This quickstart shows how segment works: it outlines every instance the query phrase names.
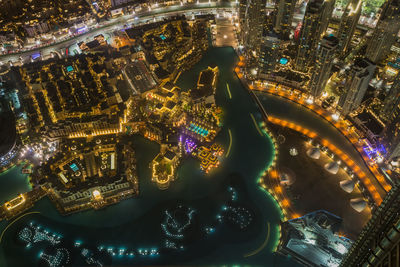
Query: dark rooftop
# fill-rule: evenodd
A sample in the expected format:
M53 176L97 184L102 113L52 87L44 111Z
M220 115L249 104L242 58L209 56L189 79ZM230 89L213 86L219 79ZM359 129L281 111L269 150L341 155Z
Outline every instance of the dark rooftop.
M176 155L177 154L169 150L168 149L164 155L164 157L170 160L173 160L175 157Z
M381 124L368 112L364 111L356 116L364 125L366 127L375 135L379 135L382 132L383 128Z
M87 43L86 44L89 49L92 49L98 47L100 44L98 40L94 40L92 41L91 41Z
M155 79L143 60L135 60L135 62L131 64L126 68L126 72L136 90L137 90L141 93L143 93L154 88L157 84L157 83Z
M169 101L166 103L166 107L171 110L176 106L176 103L173 101Z
M163 79L168 78L168 77L170 73L162 68L163 67L157 67L154 71L154 72L158 79Z
M214 78L214 74L212 70L208 69L203 71L200 74L199 84L202 85L206 86L208 85L212 85L213 80Z
M0 104L0 110L2 110L0 113L0 124L2 125L0 128L0 156L2 156L10 151L12 148L16 141L16 135L15 120L14 116L10 110L9 111L7 105L6 101L1 101Z

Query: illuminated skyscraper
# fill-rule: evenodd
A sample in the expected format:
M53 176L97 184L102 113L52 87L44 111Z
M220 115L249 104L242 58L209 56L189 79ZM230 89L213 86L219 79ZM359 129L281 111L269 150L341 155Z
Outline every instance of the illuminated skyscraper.
M367 58L376 63L377 63L384 59L388 54L392 45L393 45L397 38L397 35L400 29L400 0L388 0L383 4L382 9L379 20L370 40L367 48L366 55Z
M340 266L345 267L367 266L386 267L398 267L400 264L400 186L396 184L387 194L380 206L374 210L371 218L363 229L357 240L353 244L351 248L343 260Z
M338 45L338 39L333 36L324 36L319 45L317 52L315 65L310 83L310 89L311 93L314 97L318 97L324 89L329 79L332 66L334 58Z
M241 30L242 38L241 36L242 41L247 53L252 52L259 54L259 51L261 43L261 39L265 22L265 12L266 0L246 0L248 1L241 0L239 8L239 18Z
M296 2L296 0L278 0L275 6L275 17L274 30L281 35L281 37L286 39L289 37L291 28L293 15Z
M264 75L269 73L274 70L275 66L279 59L279 52L280 42L281 42L277 34L276 34L272 32L268 32L262 37L261 44L260 55L258 59L259 61L259 73L261 77Z
M307 5L306 11L303 19L303 23L300 34L297 47L297 52L294 64L295 69L302 72L307 72L309 67L313 61L316 48L320 39L319 33L321 32L321 18L323 11L323 0L310 0Z
M399 113L398 115L398 107L400 103L400 72L395 79L390 89L383 102L383 107L381 111L380 117L387 121L392 121L395 117L396 116L400 115Z
M319 33L319 38L322 38L326 33L326 31L329 25L330 19L331 19L335 4L335 0L324 0L322 9L321 20L321 25Z
M362 0L350 0L347 5L342 16L337 36L339 40L339 50L343 56L350 48L352 38L354 34L355 30L361 14L362 6Z
M346 115L358 108L367 90L370 81L375 71L376 65L367 59L357 58L351 67L347 76L345 84L344 92L341 96L338 104L341 110L342 115Z
M385 157L388 161L392 159L400 156L400 117L398 116L394 118L393 118L386 126L383 132L382 137L382 143L383 143L387 153Z
M246 14L247 4L247 0L240 0L239 5L239 17L240 35L240 41L243 45L244 41L244 36L245 30L244 26L246 25Z

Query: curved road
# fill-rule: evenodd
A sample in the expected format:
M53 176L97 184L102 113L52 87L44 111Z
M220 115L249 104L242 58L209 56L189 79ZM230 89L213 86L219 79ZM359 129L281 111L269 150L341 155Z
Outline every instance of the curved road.
M214 13L219 10L224 11L232 11L235 5L228 2L210 2L212 3L188 4L181 6L171 6L163 8L160 8L145 12L123 16L113 19L110 23L101 26L81 35L71 37L70 39L65 40L45 46L26 51L16 53L0 55L0 63L15 62L20 60L20 57L29 57L33 54L40 52L42 55L47 55L55 51L59 51L60 49L64 49L76 43L90 39L99 34L113 31L118 29L122 29L126 24L133 26L139 25L145 23L154 18L163 18L163 16L171 16L188 13L197 12L201 12Z

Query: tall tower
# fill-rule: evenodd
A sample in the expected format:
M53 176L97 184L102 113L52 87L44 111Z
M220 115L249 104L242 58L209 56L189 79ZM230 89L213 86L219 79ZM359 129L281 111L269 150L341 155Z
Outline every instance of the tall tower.
M371 218L363 229L357 240L354 243L341 263L340 267L373 266L382 266L398 267L400 264L400 186L396 185L389 191L380 206L374 210Z
M247 53L251 52L258 55L259 53L260 46L264 23L265 23L265 12L266 0L253 0L243 1L240 2L239 13L239 18L241 25L242 37L243 35L242 41Z
M383 107L381 110L380 117L389 122L393 120L395 115L399 115L400 114L396 114L397 108L400 103L400 72L395 79L390 89L383 102Z
M278 35L273 32L267 32L262 38L261 44L260 55L258 59L259 73L261 78L263 77L262 76L267 74L274 70L276 64L279 58L279 52L280 42L281 42Z
M303 20L303 24L301 29L298 43L297 48L297 52L294 64L295 69L302 72L307 72L310 64L313 60L314 53L317 47L320 37L319 35L321 31L321 16L323 12L323 0L310 0L307 5L306 11Z
M384 145L386 149L387 154L385 155L386 160L391 160L392 158L399 157L400 155L400 117L398 116L394 118L386 125L386 126L383 132L382 137L382 142Z
M368 87L368 85L375 71L376 65L367 59L357 58L351 67L346 79L345 86L345 91L341 96L338 104L341 109L341 114L346 115L355 110L360 105Z
M289 38L292 22L293 15L296 2L296 0L278 0L275 6L275 17L274 30L278 33L279 33L282 38L287 39Z
M322 38L326 33L326 31L329 25L330 19L331 19L335 4L335 0L324 0L322 9L321 20L321 25L319 33L319 38Z
M366 52L366 57L372 61L377 63L384 59L388 54L392 45L396 41L397 35L400 29L400 0L388 0L383 4L382 9L379 20L370 40Z
M314 68L312 76L310 83L310 89L311 93L314 97L318 97L324 89L329 79L334 57L336 53L338 46L338 42L339 42L337 38L333 36L324 36L320 43L319 47L317 51L315 68Z
M245 0L240 0L239 5L239 17L240 35L240 43L244 44L244 37L246 21L246 17L247 3L249 1Z
M347 5L342 16L337 36L339 40L339 49L342 55L346 54L350 47L352 38L353 36L360 17L362 8L362 0L350 0Z

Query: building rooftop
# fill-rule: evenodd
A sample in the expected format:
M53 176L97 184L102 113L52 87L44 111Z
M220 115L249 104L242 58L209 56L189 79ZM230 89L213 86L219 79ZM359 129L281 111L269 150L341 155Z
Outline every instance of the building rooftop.
M208 85L212 85L214 79L214 75L215 76L213 71L209 69L208 69L206 70L205 70L200 73L199 84L200 85L206 86Z
M16 140L16 133L15 120L14 116L11 111L7 111L8 109L7 103L4 101L0 101L0 126L1 124L0 131L0 157L1 157L6 154L14 147Z
M169 109L171 110L178 104L176 102L172 101L168 101L165 106Z
M284 241L280 250L291 255L300 262L309 266L339 266L339 265L345 254L351 246L352 242L348 239L337 235L336 232L342 219L324 210L320 210L305 215L301 217L284 222L282 229Z
M168 160L172 160L176 157L176 153L169 150L167 150L164 155L164 157L168 159Z
M365 112L360 113L356 116L362 123L365 127L369 129L373 134L377 135L381 134L383 130L383 126L378 122L376 118L367 111L363 111Z
M151 90L158 84L152 74L143 60L136 60L126 68L126 73L130 79L135 89L141 93Z
M161 79L165 79L169 77L170 73L161 67L157 67L154 71L154 72L158 79L163 80Z

